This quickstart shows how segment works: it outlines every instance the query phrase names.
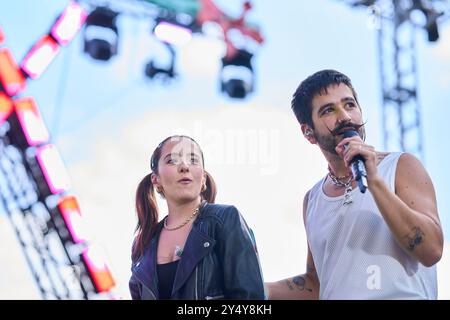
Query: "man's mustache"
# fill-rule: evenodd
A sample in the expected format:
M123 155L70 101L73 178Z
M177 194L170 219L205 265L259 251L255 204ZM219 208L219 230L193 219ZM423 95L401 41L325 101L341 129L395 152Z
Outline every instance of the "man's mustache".
M350 128L358 132L360 128L364 126L365 124L366 123L358 124L353 123L349 122L346 122L348 123L343 123L338 125L337 127L332 130L330 130L330 133L335 136L338 135L342 134L344 132L340 132L344 129L348 129Z

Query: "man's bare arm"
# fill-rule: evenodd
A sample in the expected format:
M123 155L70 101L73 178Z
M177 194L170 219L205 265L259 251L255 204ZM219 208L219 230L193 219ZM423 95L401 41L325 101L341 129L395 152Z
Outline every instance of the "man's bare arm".
M308 247L307 273L278 281L266 283L268 291L268 300L288 300L301 299L305 300L318 299L319 295L319 282L310 251Z
M318 277L316 271L314 261L308 244L308 249L306 273L278 281L266 283L266 287L268 290L268 300L275 300L304 299L319 299L319 289L320 287ZM303 205L303 220L306 228L306 216L309 193L308 191L304 198Z

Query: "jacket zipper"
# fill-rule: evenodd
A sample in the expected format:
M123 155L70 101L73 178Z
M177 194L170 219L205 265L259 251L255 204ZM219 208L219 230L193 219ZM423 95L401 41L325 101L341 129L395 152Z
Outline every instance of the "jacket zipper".
M224 298L224 295L218 295L216 296L206 296L205 299L207 300L211 300Z
M198 267L196 267L195 278L196 279L195 284L195 300L198 300Z

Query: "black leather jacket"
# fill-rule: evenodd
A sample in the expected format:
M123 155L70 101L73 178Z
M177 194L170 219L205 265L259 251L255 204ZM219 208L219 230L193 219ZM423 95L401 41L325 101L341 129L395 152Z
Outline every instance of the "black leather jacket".
M175 276L171 299L199 300L204 299L265 299L263 279L255 243L251 231L241 215L234 206L222 205L205 203L201 208L188 237ZM163 226L161 221L149 246L138 260L132 264L132 275L129 282L129 286L132 299L158 299L158 288L156 268L156 254L159 235Z

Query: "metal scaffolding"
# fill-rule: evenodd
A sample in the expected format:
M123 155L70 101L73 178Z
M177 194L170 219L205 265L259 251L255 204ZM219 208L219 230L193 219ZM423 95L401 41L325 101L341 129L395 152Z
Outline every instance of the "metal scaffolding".
M364 6L369 8L374 22L374 26L378 29L378 54L382 94L383 140L385 150L398 150L410 152L423 160L424 154L423 136L421 120L421 109L418 94L418 77L416 61L416 35L418 29L424 29L428 34L428 40L433 42L438 40L439 36L437 27L439 19L443 20L450 11L450 4L448 0L437 0L433 1L415 0L404 1L400 0L361 0L345 2L353 7L359 7ZM415 19L418 15L423 17L424 23Z
M27 161L27 154L8 142L8 137L0 136L0 199L14 230L34 279L43 299L87 299L96 293L80 260L75 262L76 252L81 249L66 243L61 235L62 229L59 225L58 216L53 214L47 199L41 199L35 182L30 173L30 167Z

